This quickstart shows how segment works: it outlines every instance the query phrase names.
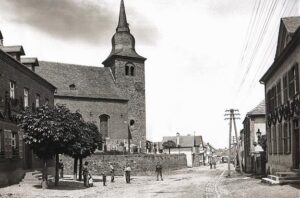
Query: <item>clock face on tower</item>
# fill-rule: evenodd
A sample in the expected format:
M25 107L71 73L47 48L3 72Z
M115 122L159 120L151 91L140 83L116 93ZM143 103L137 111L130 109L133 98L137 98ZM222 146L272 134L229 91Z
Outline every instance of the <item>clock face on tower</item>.
M142 91L144 89L143 84L142 82L136 82L135 85L135 89L138 91Z

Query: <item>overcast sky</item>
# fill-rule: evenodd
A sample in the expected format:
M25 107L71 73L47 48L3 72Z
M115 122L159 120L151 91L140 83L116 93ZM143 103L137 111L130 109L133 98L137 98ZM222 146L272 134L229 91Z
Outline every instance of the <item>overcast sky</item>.
M205 142L209 142L216 147L228 147L228 121L224 121L224 110L230 108L240 109L241 119L237 121L238 131L242 129L242 121L246 113L256 106L264 98L264 86L258 83L260 78L272 63L275 51L280 17L285 16L299 15L299 4L297 0L170 0L125 0L127 18L131 31L136 40L136 50L140 55L147 57L146 70L147 139L160 142L163 136L175 135L177 133L202 135ZM117 25L120 0L90 0L86 1L72 0L1 0L0 13L0 28L4 37L4 45L23 45L26 55L37 57L41 60L100 66L102 61L107 57L111 49L111 39Z

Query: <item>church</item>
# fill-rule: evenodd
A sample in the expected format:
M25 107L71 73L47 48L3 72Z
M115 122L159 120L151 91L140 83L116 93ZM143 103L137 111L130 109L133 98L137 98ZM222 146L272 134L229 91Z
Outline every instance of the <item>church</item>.
M103 62L104 67L69 64L53 62L39 61L39 66L35 68L35 72L55 86L57 88L54 97L55 104L64 104L72 111L81 113L85 121L89 121L93 122L98 126L104 140L103 147L98 149L111 150L116 150L123 146L132 151L140 150L141 152L145 152L146 136L145 87L145 66L144 64L146 59L138 54L135 49L135 39L131 33L127 22L125 8L123 0L121 0L118 25L115 33L112 38L112 49L109 55Z

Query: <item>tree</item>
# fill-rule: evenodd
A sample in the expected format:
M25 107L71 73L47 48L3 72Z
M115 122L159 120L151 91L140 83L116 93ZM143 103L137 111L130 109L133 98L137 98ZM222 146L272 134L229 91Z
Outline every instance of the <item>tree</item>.
M75 135L75 141L70 145L68 147L65 153L66 154L74 158L74 179L78 178L77 177L77 169L78 159L80 160L79 171L79 178L81 181L82 160L84 158L93 154L98 147L101 146L101 139L102 141L101 135L97 127L94 123L90 122L85 122L82 118L82 117L79 113L75 113L74 115L76 120L77 120L77 127L75 131L73 131Z
M170 140L167 141L162 144L163 147L169 149L169 153L170 155L170 150L171 148L175 148L176 147L176 143L174 141Z
M56 155L56 164L55 185L58 185L58 158L59 154L66 153L68 146L74 144L76 141L76 137L74 133L77 127L77 123L76 116L70 112L70 110L63 105L56 105L53 109L48 106L44 106L40 107L33 111L28 108L24 111L18 116L19 125L24 131L24 140L26 144L28 144L33 151L34 154L44 162L43 174L42 187L47 189L47 161L54 158Z

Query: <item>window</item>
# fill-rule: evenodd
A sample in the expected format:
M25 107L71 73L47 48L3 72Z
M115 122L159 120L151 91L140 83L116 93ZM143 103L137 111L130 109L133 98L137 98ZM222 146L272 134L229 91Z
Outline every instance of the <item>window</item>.
M298 68L298 64L294 65L289 71L288 74L288 78L289 86L288 84L289 88L288 86L289 97L292 98L299 92L299 77Z
M0 155L3 154L4 154L4 134L3 130L0 129Z
M268 149L270 156L272 153L272 139L271 128L268 128L267 131L269 136L268 141Z
M49 105L49 99L47 98L45 98L45 105Z
M272 133L273 137L273 154L277 154L277 137L276 130L276 126L273 126L272 129L273 135Z
M284 147L283 150L284 148L284 153L287 154L288 146L288 124L285 122L283 126L283 141Z
M40 105L40 95L38 94L36 94L35 106L37 109Z
M288 100L288 88L287 87L288 83L287 79L287 75L286 73L283 77L283 101L285 104Z
M125 75L128 76L134 76L135 74L135 66L131 63L127 63L125 66Z
M129 73L130 67L126 65L125 68L125 75L128 76L129 76Z
M11 133L11 145L13 149L16 149L17 147L17 137L16 133L12 132L14 133Z
M11 99L15 99L15 93L16 83L14 81L10 81L10 97Z
M100 132L103 136L104 138L107 137L108 137L108 122L110 117L108 115L104 114L103 114L99 116L100 120Z
M130 72L131 76L134 76L134 71L135 73L134 68L134 67L133 65L130 69Z
M70 84L72 85L69 85L70 90L76 90L76 88L75 84Z
M278 107L282 104L281 89L281 81L280 79L277 83L276 87L277 91L276 90L277 94L277 107Z
M280 123L278 126L278 154L283 154L283 145L282 130L282 126Z
M24 106L25 108L29 106L29 90L26 88L24 88Z

